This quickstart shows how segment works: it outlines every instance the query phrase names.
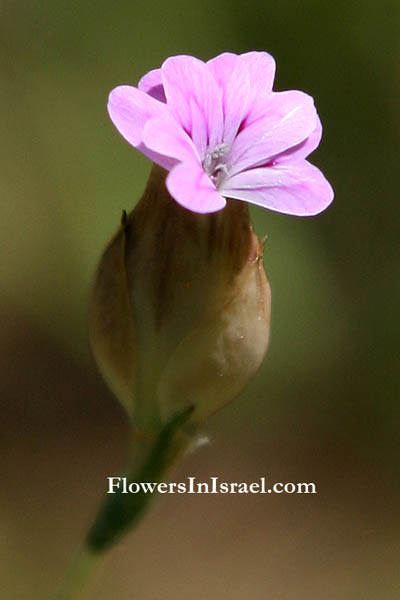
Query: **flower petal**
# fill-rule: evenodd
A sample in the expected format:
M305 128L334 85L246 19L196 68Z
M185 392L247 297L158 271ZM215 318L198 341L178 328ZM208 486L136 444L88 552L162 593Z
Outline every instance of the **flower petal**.
M138 84L138 89L148 94L157 100L161 102L166 103L166 99L163 87L161 73L161 69L154 69L143 76L140 80Z
M322 134L322 124L317 114L317 125L313 132L302 142L299 144L274 157L274 161L280 164L285 162L293 162L304 159L312 153L318 146L321 140Z
M227 161L231 175L252 167L256 167L268 162L271 158L304 141L315 129L317 116L313 100L310 96L302 92L294 90L270 94L265 104L264 116L246 127L240 132L235 141Z
M276 66L274 58L266 52L258 51L252 51L240 55L241 59L245 62L249 74L253 92L255 96L263 95L272 91L275 76Z
M174 158L157 153L146 147L142 141L136 148L145 156L154 163L157 164L168 171L172 169L175 165L179 163L180 161Z
M150 118L159 117L164 118L169 115L169 108L165 105L143 92L132 86L123 85L114 89L110 94L107 107L111 119L120 134L131 144L136 147L140 144L144 127L146 123Z
M224 125L223 142L231 146L241 123L247 113L250 89L250 83L248 70L246 66L246 62L238 55L231 53L224 53L209 61L207 65L212 72L222 91L222 101L224 120Z
M202 161L204 158L206 153L208 141L207 129L207 125L204 113L200 109L195 99L190 97L190 106L192 125L191 137L195 146Z
M225 207L226 203L225 199L220 195L215 186L202 168L200 163L193 161L189 161L185 163L181 163L172 169L167 178L166 183L169 192L174 199L185 208L195 212L203 214L215 212Z
M266 52L251 51L240 56L245 63L248 71L251 84L249 102L249 110L242 126L251 124L255 120L264 115L266 98L272 91L275 76L276 66L274 58Z
M278 166L254 169L240 173L225 181L223 187L220 191L226 198L232 198L242 200L283 213L301 216L309 216L317 214L324 210L333 201L333 191L330 185L318 168L304 160L293 164L284 164Z
M165 156L173 158L179 161L191 160L195 159L199 160L197 151L191 139L181 127L181 126L172 119L162 119L156 118L148 121L144 127L143 136L143 140L146 147L152 151Z
M209 146L213 148L221 143L223 131L222 93L215 79L205 63L193 57L181 55L169 58L162 64L162 79L167 100L175 114L176 119L181 123L187 133L191 135L193 126L190 99L193 98L204 115L207 128L207 137Z

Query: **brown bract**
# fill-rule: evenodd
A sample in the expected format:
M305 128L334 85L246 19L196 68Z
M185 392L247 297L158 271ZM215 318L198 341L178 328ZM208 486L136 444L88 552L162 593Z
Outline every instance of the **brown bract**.
M222 211L207 215L191 212L178 205L168 194L165 184L166 172L155 165L142 198L130 215L124 214L121 225L102 256L95 279L89 313L89 330L94 355L107 382L131 415L137 428L149 432L155 432L179 410L188 405L195 405L191 422L197 424L235 397L259 368L268 343L270 308L270 290L262 262L262 247L252 228L247 203L230 200Z

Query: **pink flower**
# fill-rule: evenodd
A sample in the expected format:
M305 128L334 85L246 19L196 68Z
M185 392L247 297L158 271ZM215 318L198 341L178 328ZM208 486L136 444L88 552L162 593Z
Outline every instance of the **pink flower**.
M305 158L319 145L322 129L312 98L303 92L293 90L280 92L272 91L275 69L275 60L266 52L250 52L240 55L226 52L205 63L193 57L184 55L167 58L161 68L149 72L139 81L138 88L125 85L114 88L109 97L108 110L113 123L124 138L154 162L169 171L166 183L169 193L181 206L198 213L211 213L224 208L227 198L242 200L280 212L301 216L315 215L325 209L333 200L333 190L318 168L309 163Z

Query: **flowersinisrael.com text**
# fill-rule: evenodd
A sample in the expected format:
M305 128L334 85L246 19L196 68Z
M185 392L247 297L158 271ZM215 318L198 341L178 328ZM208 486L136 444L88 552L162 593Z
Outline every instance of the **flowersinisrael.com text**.
M163 494L187 493L192 494L273 494L317 494L316 483L307 482L309 483L277 482L269 486L266 484L266 478L262 477L257 481L249 483L245 482L228 482L220 481L219 477L211 477L207 482L201 482L197 481L196 477L188 477L185 481L179 482L131 482L125 477L107 477L108 483L107 494L113 494L118 493L129 494L147 493L150 494L156 492Z

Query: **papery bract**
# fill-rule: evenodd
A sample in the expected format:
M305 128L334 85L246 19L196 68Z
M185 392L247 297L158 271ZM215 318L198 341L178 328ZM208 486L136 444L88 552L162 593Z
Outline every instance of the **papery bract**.
M196 426L233 399L247 384L259 368L267 348L270 316L270 290L262 260L262 246L252 228L248 205L231 199L224 210L214 214L202 215L183 209L172 199L165 186L165 171L154 165L146 190L130 215L125 215L121 226L105 250L99 264L92 293L89 314L89 329L93 353L105 378L132 418L136 428L147 433L156 432L172 418L190 406L194 407L189 423Z
M310 164L306 158L320 143L322 128L312 98L303 92L293 90L280 92L272 91L275 69L274 59L265 52L251 52L240 55L225 53L205 63L193 57L184 55L167 58L161 68L149 72L140 81L137 88L125 85L114 88L109 97L108 110L113 123L126 140L154 162L170 172L166 181L168 191L177 202L187 209L200 213L211 213L224 208L227 198L238 199L280 212L301 216L315 215L325 209L333 199L333 189L318 168Z

